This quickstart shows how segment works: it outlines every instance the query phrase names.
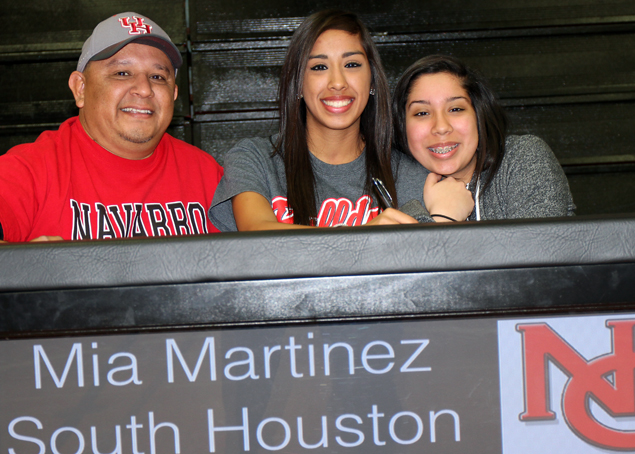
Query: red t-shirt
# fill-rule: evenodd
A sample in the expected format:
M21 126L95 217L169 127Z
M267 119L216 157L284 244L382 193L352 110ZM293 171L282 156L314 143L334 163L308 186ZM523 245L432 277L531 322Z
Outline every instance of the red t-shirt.
M76 116L63 123L57 131L48 131L41 134L35 142L16 146L0 157L0 221L6 242L28 241L42 235L58 235L67 240L161 236L206 233L219 231L208 221L207 212L217 186L223 174L223 168L209 155L195 147L165 134L152 155L142 160L130 160L116 156L99 145L87 135Z

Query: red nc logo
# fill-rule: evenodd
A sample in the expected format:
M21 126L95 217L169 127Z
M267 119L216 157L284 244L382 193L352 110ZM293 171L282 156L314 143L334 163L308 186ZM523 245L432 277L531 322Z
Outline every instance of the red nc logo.
M612 352L587 361L546 323L520 324L515 328L523 335L525 411L519 415L520 421L550 420L555 419L555 413L549 409L549 378L548 365L550 361L569 377L563 391L562 400L563 416L571 430L580 438L599 447L617 450L628 450L635 449L635 432L610 428L596 420L590 410L590 400L594 401L613 417L628 416L635 416L635 384L634 380L635 358L633 332L635 320L611 320L606 322L606 326L611 329L612 343Z
M134 21L130 23L130 18L128 17L120 18L119 20L123 28L124 27L129 28L129 34L133 35L151 33L152 26L144 23L144 18L135 16L133 16Z

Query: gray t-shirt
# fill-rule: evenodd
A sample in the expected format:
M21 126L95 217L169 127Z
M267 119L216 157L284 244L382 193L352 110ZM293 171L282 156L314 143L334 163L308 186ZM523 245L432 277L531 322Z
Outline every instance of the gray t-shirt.
M275 137L267 138L254 138L242 140L226 154L224 162L225 173L217 189L208 215L215 226L222 231L235 231L236 227L231 204L231 197L243 192L255 192L265 197L269 202L279 222L292 223L292 213L287 209L286 198L286 181L283 158L279 155L272 156ZM375 194L365 194L364 189L366 173L364 152L359 157L350 163L334 165L323 162L311 155L316 185L316 197L318 205L318 214L317 225L325 227L341 224L351 225L363 225L379 214L380 210ZM400 153L393 153L392 165L394 174L397 175L397 192L399 201L407 201L413 199L423 200L423 186L428 172L414 160Z

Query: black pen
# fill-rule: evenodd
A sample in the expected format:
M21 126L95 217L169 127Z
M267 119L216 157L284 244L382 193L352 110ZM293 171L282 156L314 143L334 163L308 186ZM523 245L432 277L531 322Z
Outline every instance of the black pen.
M372 181L383 203L385 208L395 208L393 202L393 201L391 196L380 179L372 177Z

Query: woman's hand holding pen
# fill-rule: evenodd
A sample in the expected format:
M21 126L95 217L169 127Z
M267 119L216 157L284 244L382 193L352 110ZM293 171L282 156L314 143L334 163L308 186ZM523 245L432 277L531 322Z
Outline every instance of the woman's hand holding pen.
M418 223L418 221L410 216L396 209L395 208L393 200L381 179L377 178L372 178L372 182L382 202L384 209L378 216L366 224L369 225L382 225Z

